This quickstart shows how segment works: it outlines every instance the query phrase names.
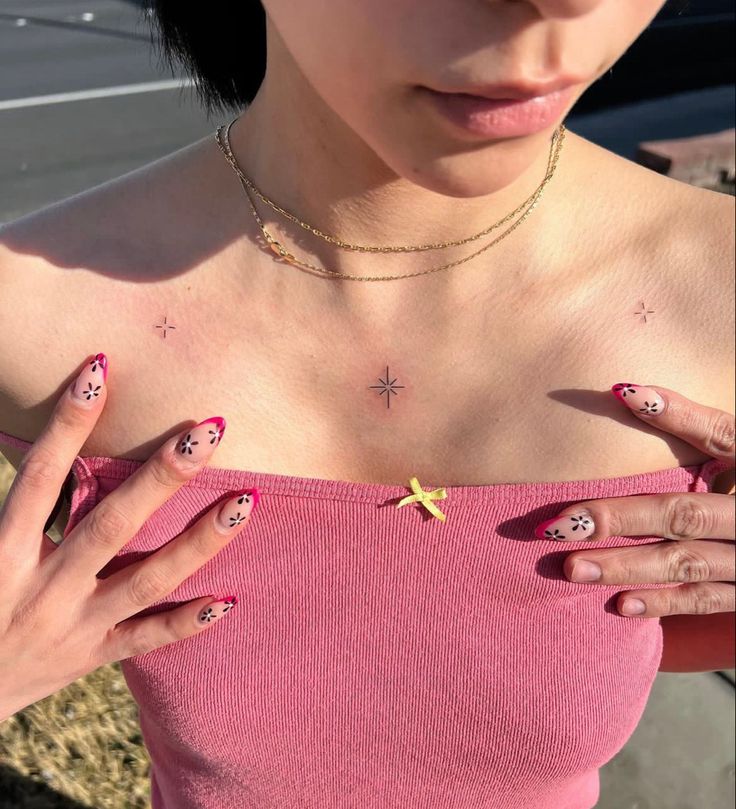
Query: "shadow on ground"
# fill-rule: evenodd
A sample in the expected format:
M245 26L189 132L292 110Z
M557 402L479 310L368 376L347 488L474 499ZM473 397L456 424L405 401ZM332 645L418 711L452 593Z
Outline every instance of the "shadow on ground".
M0 809L96 809L92 807L60 794L55 790L47 785L36 781L7 766L0 764Z

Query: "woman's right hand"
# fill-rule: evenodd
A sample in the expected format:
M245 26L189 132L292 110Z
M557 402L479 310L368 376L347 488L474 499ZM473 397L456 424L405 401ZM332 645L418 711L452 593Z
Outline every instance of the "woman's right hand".
M95 425L106 400L107 358L97 353L60 398L43 432L23 457L0 514L0 590L3 596L0 617L0 720L53 693L104 664L141 654L200 632L231 609L238 599L204 596L170 610L146 616L130 617L167 595L229 543L245 527L260 496L251 488L221 501L184 532L156 552L101 579L96 574L129 542L153 513L204 466L221 439L226 423L219 417L206 420L164 443L141 467L96 505L57 546L43 531L73 461Z

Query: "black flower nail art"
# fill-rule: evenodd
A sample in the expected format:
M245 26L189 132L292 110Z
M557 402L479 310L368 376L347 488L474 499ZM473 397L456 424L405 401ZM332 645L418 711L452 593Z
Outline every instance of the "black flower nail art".
M200 442L191 440L192 437L190 432L185 439L180 442L180 450L182 454L192 454L192 446L196 445Z
M221 430L218 426L213 430L208 430L209 434L213 436L209 443L214 444L216 440L219 440L222 434Z
M245 504L249 504L251 503L251 499L252 497L250 493L245 493L238 498L237 503L241 505Z
M658 409L658 403L656 402L651 403L645 400L645 407L637 409L639 413L640 412L647 414L655 413L659 412Z
M592 520L586 516L571 516L570 520L574 523L572 529L574 531L581 527L584 531L588 529L588 527L592 525Z
M103 361L97 355L90 363L92 372L97 372L98 367L103 368Z
M556 539L565 539L565 535L561 534L559 530L556 527L552 532L548 529L545 530L544 533L546 537Z
M623 398L625 398L627 394L632 394L636 393L636 387L631 384L633 383L624 383L620 384L614 385L614 391L620 392Z
M233 608L237 602L237 598L233 596L233 597L226 599L222 610L223 614Z
M230 523L230 527L233 527L242 523L246 518L246 517L242 515L239 511L236 516L229 516Z
M88 389L82 392L84 396L86 396L87 400L90 400L91 398L99 396L98 392L101 387L100 385L93 387L92 383L88 383Z
M207 607L200 615L200 620L203 622L211 622L215 616L212 607Z

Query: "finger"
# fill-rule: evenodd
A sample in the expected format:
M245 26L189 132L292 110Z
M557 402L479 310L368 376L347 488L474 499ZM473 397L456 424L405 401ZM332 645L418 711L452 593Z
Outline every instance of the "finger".
M118 624L109 633L99 653L101 664L116 661L143 654L165 645L197 634L223 617L229 614L238 602L236 594L222 597L208 596L194 600L175 608L152 615L133 617Z
M586 501L582 501L561 511L558 515L535 526L535 535L541 539L594 542L613 536L658 536L671 540L713 539L734 540L736 532L736 499L731 495L709 492L668 492L648 495L634 495Z
M617 383L610 389L616 397L642 420L686 441L708 455L735 466L736 420L733 414L695 402L672 390L659 386L655 388L638 385L634 383Z
M592 582L603 584L665 583L671 582L686 583L713 581L729 582L736 579L735 548L730 542L704 541L687 542L660 542L647 545L601 549L592 549L569 554L563 562L563 571L569 580L579 582Z
M193 574L227 545L247 526L260 496L257 489L249 489L237 493L219 503L202 516L197 522L173 540L148 556L117 571L100 582L97 589L97 596L105 602L99 609L102 613L120 620L162 599L170 593L185 579Z
M58 500L60 492L75 458L96 424L106 399L106 383L109 362L102 352L87 360L78 375L59 398L49 420L37 439L22 458L0 514L0 534L3 538L3 557L8 553L19 559L39 558L46 522Z
M183 485L200 471L219 444L225 429L225 420L220 417L213 417L203 421L164 443L146 462L94 507L75 527L48 561L55 566L64 566L64 575L96 575L139 530L146 520Z
M707 614L732 612L736 609L735 584L709 582L711 583L683 584L676 587L657 590L633 591L624 593L618 598L617 608L621 614L647 618L681 614ZM631 607L627 606L629 602L641 602L644 606L644 610L639 610L635 603Z

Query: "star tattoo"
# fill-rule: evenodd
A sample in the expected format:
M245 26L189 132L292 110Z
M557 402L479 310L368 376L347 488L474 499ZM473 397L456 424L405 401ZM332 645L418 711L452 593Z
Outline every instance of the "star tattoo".
M379 378L380 385L375 385L367 386L371 389L377 389L380 391L378 395L382 395L386 393L387 408L390 408L390 398L391 394L398 395L396 389L405 387L406 386L396 384L397 378L390 380L389 369L387 365L385 379Z
M164 317L164 324L156 325L154 326L157 328L163 329L163 337L165 340L168 329L174 329L177 327L173 325L167 325L167 319L168 318Z
M646 323L647 319L646 315L649 314L654 313L654 310L647 310L643 301L641 303L642 310L633 313L638 316L643 316L644 323Z

